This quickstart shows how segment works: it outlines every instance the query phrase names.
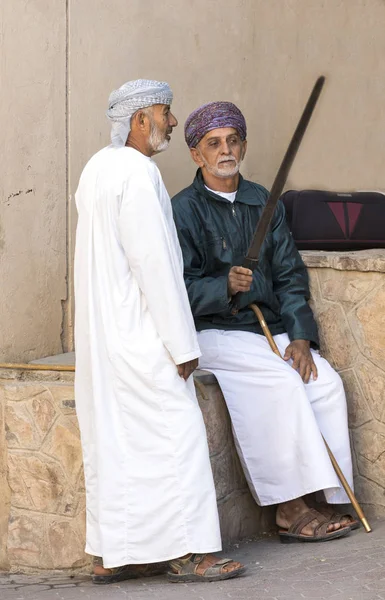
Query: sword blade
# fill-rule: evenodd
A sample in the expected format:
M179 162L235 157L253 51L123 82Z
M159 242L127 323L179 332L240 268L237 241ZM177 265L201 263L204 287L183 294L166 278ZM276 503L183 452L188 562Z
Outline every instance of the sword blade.
M320 95L326 78L322 76L317 79L301 117L292 138L272 186L270 194L257 225L251 244L242 266L253 270L257 267L260 251L270 226L275 210L277 204L282 192L292 165Z

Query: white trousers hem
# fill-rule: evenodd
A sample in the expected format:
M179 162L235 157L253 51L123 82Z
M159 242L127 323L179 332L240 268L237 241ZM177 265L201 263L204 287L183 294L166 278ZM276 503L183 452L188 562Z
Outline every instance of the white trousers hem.
M162 562L167 562L188 554L188 553L205 554L216 552L220 552L222 549L221 545L213 547L200 547L184 548L176 551L171 555L163 555L156 557L146 558L145 560L141 559L140 560L129 557L122 558L110 561L102 559L104 568L115 568L127 565L142 564L148 564ZM92 556L101 556L101 554L95 554L89 551L90 549L86 547L85 552Z
M340 492L342 490L337 489L334 484L319 484L323 486L321 487L304 489L300 491L294 495L290 496L272 499L270 498L262 498L259 496L257 503L261 506L268 506L285 503L302 497L308 494L315 493L321 491L327 492L332 490L336 490L336 492ZM330 500L327 500L328 503L335 503L337 504L342 503L346 503L346 501L340 500L331 502Z

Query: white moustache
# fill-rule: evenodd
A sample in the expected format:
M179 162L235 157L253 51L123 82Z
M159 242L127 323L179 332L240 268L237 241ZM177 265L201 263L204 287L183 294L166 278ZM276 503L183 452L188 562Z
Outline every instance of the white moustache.
M236 159L234 157L231 157L218 161L218 164L228 162L236 162Z

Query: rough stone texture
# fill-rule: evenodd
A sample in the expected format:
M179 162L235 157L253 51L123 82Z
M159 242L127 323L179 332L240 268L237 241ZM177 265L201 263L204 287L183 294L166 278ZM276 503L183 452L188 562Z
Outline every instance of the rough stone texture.
M7 541L7 546L9 558L10 568L17 565L23 566L26 565L36 568L40 568L44 565L40 564L45 555L45 547L46 543L45 536L45 518L43 514L35 514L31 511L26 512L25 514L21 513L12 506L9 521L9 527Z
M5 404L2 398L2 391L0 386L0 569L9 567L6 544L2 542L7 539L8 525L8 520L10 509L10 490L7 479L8 459L5 426Z
M357 496L368 511L381 516L385 515L385 305L385 250L380 249L355 252L301 252L309 271L312 297L312 305L320 328L321 352L339 372L344 382L348 402L349 420L355 470L355 483Z
M85 507L81 449L73 399L73 373L12 371L2 370L0 376L0 413L4 415L3 425L0 429L0 456L7 454L7 467L4 487L9 490L8 503L1 505L0 525L6 544L1 544L0 557L0 567L14 569L65 569L79 567L87 568L90 559L84 554L84 515ZM69 374L72 381L66 381ZM8 378L3 378L5 372Z
M385 273L385 251L382 249L371 249L367 250L342 252L336 251L311 251L309 250L300 252L305 263L308 268L327 268L342 271L371 272L372 277L374 273ZM377 274L375 277L379 277Z
M73 374L54 371L37 371L0 370L0 462L0 483L5 491L0 506L0 532L6 544L0 544L0 568L24 571L42 569L89 569L89 558L84 554L85 522L85 499L81 449L74 401ZM200 372L196 378L198 397L206 424L219 508L223 538L225 543L254 535L272 526L272 511L259 508L251 497L234 446L228 413L219 387L211 374Z

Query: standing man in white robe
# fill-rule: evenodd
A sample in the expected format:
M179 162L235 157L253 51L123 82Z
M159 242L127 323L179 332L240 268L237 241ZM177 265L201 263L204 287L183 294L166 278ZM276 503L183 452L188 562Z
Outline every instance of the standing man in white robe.
M281 202L276 209L271 228L262 247L258 268L254 271L240 267L268 197L268 191L260 185L242 178L238 170L246 152L246 122L240 110L230 102L212 102L199 108L188 117L185 127L185 138L198 169L194 183L173 198L174 214L184 258L184 274L202 353L199 363L201 367L214 373L222 389L230 414L240 458L253 495L260 505L277 505L276 520L282 542L313 542L331 540L348 534L359 523L349 515L339 515L331 505L348 502L332 466L322 438L322 432L351 486L353 481L345 395L340 377L314 349L318 346L317 326L308 303L309 295L307 272L286 225L284 208ZM272 352L255 315L249 307L251 303L258 303L285 362ZM317 510L309 508L303 496L323 489L328 504L317 505ZM240 311L232 315L231 297L242 291Z
M76 403L82 442L86 487L87 515L86 551L95 557L94 583L110 583L157 571L148 564L171 560L169 578L174 581L213 580L237 576L244 570L240 564L207 554L221 549L220 535L215 493L203 420L197 401L192 377L200 352L183 279L183 265L169 199L159 171L151 156L167 148L173 128L178 124L170 109L173 93L165 82L139 80L129 82L111 94L107 115L112 123L112 144L93 155L82 173L76 196L79 217L76 239L75 268L76 327Z

